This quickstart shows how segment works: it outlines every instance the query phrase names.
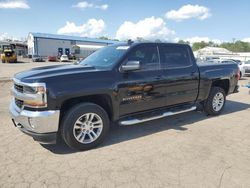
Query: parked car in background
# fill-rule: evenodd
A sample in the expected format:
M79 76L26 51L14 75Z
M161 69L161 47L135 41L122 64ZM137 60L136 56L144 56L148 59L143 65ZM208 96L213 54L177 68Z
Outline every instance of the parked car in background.
M57 61L57 57L55 56L48 56L48 61Z
M231 60L238 64L240 71L240 73L241 77L245 75L245 69L242 61L240 60L232 59L228 59Z
M32 61L35 62L43 62L44 61L42 57L38 55L32 55Z
M76 56L71 54L68 55L69 60L76 60Z
M218 57L207 57L206 56L205 61L207 61L220 60L220 58Z
M28 58L28 54L24 54L23 53L22 58Z
M245 71L244 75L249 76L250 74L250 60L247 61L242 63L242 65Z
M243 77L245 73L245 69L241 61L240 60L226 59L212 59L214 60L209 60L205 62L214 63L233 63L237 64L240 71L240 80L242 77L242 75Z
M60 61L63 62L68 62L69 60L69 59L67 55L63 55L60 57Z

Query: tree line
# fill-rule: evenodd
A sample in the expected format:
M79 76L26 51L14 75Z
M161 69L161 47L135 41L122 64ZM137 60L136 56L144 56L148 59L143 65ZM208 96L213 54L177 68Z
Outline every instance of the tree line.
M224 48L230 51L235 52L250 52L250 43L248 42L239 41L229 42L224 42L220 44L217 44L211 41L209 42L202 41L200 42L196 42L192 44L192 48L194 52L195 51L201 49L205 47L219 47ZM116 39L110 39L107 37L103 36L98 39L110 40L114 40L119 41ZM185 44L190 44L188 41L180 40L179 39L178 43ZM137 41L148 41L142 38L137 38ZM160 38L154 41L157 42L161 42Z
M250 52L250 43L248 42L239 41L231 42L224 42L220 44L216 44L211 41L209 42L200 41L202 42L197 42L193 43L192 47L193 51L195 51L201 49L205 47L219 47L224 48L230 51L235 52ZM190 43L182 40L181 40L177 43L181 43L188 44Z

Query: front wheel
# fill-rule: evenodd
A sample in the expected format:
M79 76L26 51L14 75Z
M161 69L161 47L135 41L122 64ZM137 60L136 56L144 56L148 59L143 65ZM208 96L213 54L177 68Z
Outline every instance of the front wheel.
M70 109L65 115L62 120L61 131L62 137L66 144L72 148L79 150L87 150L92 148L96 146L101 143L104 139L109 130L109 118L105 110L101 107L95 104L91 103L83 103L78 105L77 105Z
M209 95L207 99L204 103L204 111L209 115L216 115L220 114L224 107L226 100L226 95L224 89L223 89L219 87L212 87Z

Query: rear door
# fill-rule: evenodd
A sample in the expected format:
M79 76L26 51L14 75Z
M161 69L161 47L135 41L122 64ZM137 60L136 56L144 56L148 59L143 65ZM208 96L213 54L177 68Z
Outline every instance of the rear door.
M192 52L190 47L184 45L168 44L160 44L159 47L160 56L161 64L161 68L163 72L165 80L166 92L166 102L167 106L176 105L186 103L194 102L197 98L199 86L199 71L194 59L191 55Z

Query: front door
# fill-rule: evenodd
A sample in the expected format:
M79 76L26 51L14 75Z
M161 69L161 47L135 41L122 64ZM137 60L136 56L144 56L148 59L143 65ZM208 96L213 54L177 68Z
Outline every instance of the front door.
M124 63L131 61L139 61L141 65L141 69L135 71L120 73L120 83L118 84L119 106L120 106L119 111L120 116L122 116L136 112L140 112L165 106L165 91L162 74L160 67L159 58L158 53L157 46L153 44L143 44L132 49Z

